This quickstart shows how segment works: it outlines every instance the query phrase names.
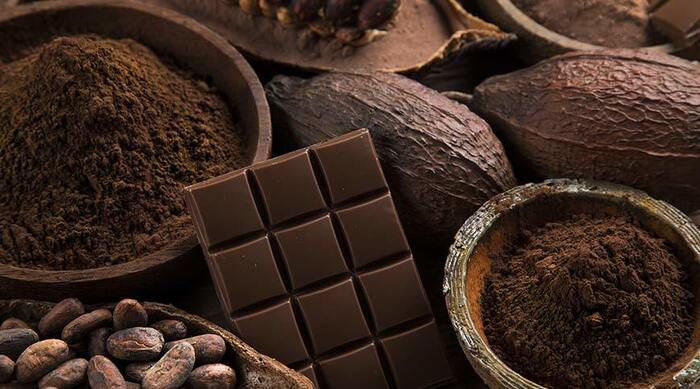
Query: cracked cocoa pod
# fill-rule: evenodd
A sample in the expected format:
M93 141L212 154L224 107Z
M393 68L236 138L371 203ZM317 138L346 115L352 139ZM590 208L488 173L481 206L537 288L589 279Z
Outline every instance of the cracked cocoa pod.
M149 327L134 327L115 332L107 339L107 349L110 355L118 359L128 361L147 361L158 357L163 349L164 341L163 335L158 331Z
M175 345L155 364L147 371L142 383L143 389L165 389L178 388L184 384L192 371L195 363L195 350L193 346L186 342L182 342Z
M19 383L28 383L36 381L65 362L70 358L70 352L68 344L62 340L54 339L48 339L30 345L16 360L16 378Z
M199 367L193 370L187 382L190 388L207 389L231 389L235 387L237 381L234 369L229 366L222 364L207 364Z
M700 68L697 64L667 55L623 50L606 50L591 52L579 52L555 57L518 72L490 78L477 87L471 105L473 109L488 121L503 141L515 165L523 169L524 176L536 180L561 177L597 179L621 183L644 190L653 196L667 201L687 212L700 208Z
M75 343L81 340L88 335L94 330L101 327L110 325L112 322L112 313L107 309L98 309L91 312L79 316L66 325L61 333L61 338L69 343Z
M11 380L14 374L15 364L12 359L5 355L0 354L0 384L5 383Z
M113 311L113 321L115 330L120 330L133 327L143 327L147 325L148 321L148 317L147 313L143 307L138 301L131 299L124 299L116 305Z
M165 350L169 350L176 345L182 343L189 343L194 347L196 358L196 364L200 365L216 363L220 362L225 354L226 350L226 344L221 336L213 334L206 334L166 343L165 346Z
M55 369L44 376L39 380L38 385L40 389L52 387L60 389L66 389L75 387L82 383L86 380L87 375L88 361L82 358L76 358L63 363Z
M280 131L277 138L290 144L290 149L312 145L358 128L369 128L404 227L409 234L417 239L449 241L468 216L485 201L515 185L515 180L502 146L485 122L467 108L414 81L402 76L383 73L348 74L342 73L329 73L306 80L278 75L266 87L269 102Z
M92 331L89 336L88 351L88 356L91 357L98 355L108 356L108 352L106 347L106 343L108 338L113 332L112 328L104 327Z
M5 355L14 360L26 349L31 345L39 341L39 337L37 333L30 329L19 328L15 329L0 330L0 354Z
M186 325L182 322L178 320L166 319L151 324L151 327L157 330L162 333L166 341L171 341L184 339L187 335L187 329Z
M43 337L48 337L60 334L63 328L69 323L81 315L85 313L85 309L82 303L78 299L70 298L61 301L54 306L39 322L38 327L39 332Z
M124 374L127 379L132 380L136 382L142 382L146 372L157 362L153 361L148 361L146 362L134 362L127 365L124 369Z
M92 389L126 389L127 387L126 382L116 365L106 357L102 356L95 356L90 359L87 372L89 384Z
M358 28L361 30L366 30L378 27L392 19L399 7L399 2L396 0L365 0L358 14Z
M26 329L31 329L31 326L30 326L25 322L19 319L15 318L8 318L0 324L0 330L23 328Z

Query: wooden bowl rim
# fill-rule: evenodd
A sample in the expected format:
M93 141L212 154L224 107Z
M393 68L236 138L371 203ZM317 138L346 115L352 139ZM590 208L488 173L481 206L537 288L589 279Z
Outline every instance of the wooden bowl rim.
M456 235L455 242L450 248L445 267L443 290L451 322L463 351L476 371L489 385L496 384L504 388L514 387L532 389L545 389L545 387L527 379L507 366L491 349L480 335L472 318L465 282L468 276L468 264L474 249L485 234L497 224L502 215L539 196L550 194L568 194L593 193L599 197L612 199L644 209L665 223L682 237L690 252L695 253L695 261L700 265L700 229L684 214L666 202L654 199L644 192L626 186L605 182L588 180L552 179L541 183L518 186L489 200L467 220ZM700 348L691 361L673 376L673 380L681 387L690 388L693 383L700 381Z
M271 156L272 136L272 129L270 112L263 86L251 66L238 50L222 37L194 19L165 8L130 0L51 0L12 7L0 13L0 25L16 18L59 11L69 11L75 8L118 8L159 18L182 27L192 34L201 36L229 58L235 63L252 95L257 108L258 122L258 140L251 163L265 161ZM19 267L0 263L0 278L43 284L91 282L118 278L143 271L169 262L186 252L197 248L199 244L193 231L191 235L174 241L157 251L122 264L82 270L45 270Z

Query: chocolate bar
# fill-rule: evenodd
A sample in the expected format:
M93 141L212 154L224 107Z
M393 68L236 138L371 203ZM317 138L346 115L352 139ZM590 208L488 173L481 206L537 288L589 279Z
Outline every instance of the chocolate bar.
M661 33L675 43L681 46L689 46L700 40L700 0L668 0L652 13L652 25Z
M451 376L435 322L368 131L358 130L341 137L188 187L185 197L207 260L220 302L234 331L257 350L273 357L305 374L320 388L423 388L449 381Z

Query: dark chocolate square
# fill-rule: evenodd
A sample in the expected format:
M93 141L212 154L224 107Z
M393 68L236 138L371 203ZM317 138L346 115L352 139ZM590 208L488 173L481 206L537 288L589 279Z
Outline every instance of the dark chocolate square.
M314 386L314 388L320 388L320 386L317 374L315 365L314 364L310 364L298 370L298 372L309 378Z
M224 297L227 311L229 314L235 311L268 299L286 294L286 289L279 272L267 237L263 237L254 241L215 254L211 254L210 258L215 270L214 276L218 278L218 285L225 287Z
M393 255L410 252L410 250L389 193L377 199L345 209L336 212L345 238L348 244L354 267L358 268Z
M298 302L308 330L315 353L321 354L340 346L361 339L369 337L370 333L368 326L364 317L354 288L352 279L348 279L339 283L323 289L298 296Z
M369 134L364 134L357 136L331 141L315 148L314 152L319 161L320 169L324 177L331 202L335 205L364 194L387 189L387 184L373 148Z
M427 324L381 340L394 380L398 389L425 388L445 381L451 374L447 361L442 349L442 345L437 327L433 320Z
M243 339L259 352L272 357L286 364L290 364L308 359L309 355L306 349L289 300L287 300L280 304L237 318L233 319L234 328Z
M232 239L254 232L262 230L264 226L257 210L245 172L241 171L233 175L223 177L191 189L191 197L189 203L193 217L200 221L201 226L200 233L201 243L208 248Z
M320 188L313 171L308 151L304 151L277 158L254 166L252 172L260 189L264 205L270 224L275 225L293 218L326 208Z
M329 359L322 360L319 364L322 375L325 381L330 388L337 389L383 389L389 387L380 362L375 345L372 343L361 348L349 351Z
M334 231L330 216L325 215L320 218L309 222L282 230L275 233L283 259L286 264L293 288L298 289L328 277L349 272Z
M366 297L374 320L375 330L381 332L396 325L431 314L429 303L421 285L420 279L412 259L409 258L396 264L359 275L361 286Z

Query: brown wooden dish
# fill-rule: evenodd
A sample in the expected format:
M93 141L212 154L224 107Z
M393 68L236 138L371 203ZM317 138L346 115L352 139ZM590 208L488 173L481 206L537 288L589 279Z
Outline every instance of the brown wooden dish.
M670 242L679 258L688 265L696 298L700 295L700 231L687 216L665 202L654 199L642 192L626 187L607 183L579 180L550 180L540 184L530 184L518 187L497 196L485 204L462 226L451 249L445 268L444 291L450 317L463 350L475 370L491 388L520 388L545 389L539 385L526 379L508 367L490 348L483 329L480 301L486 277L490 270L492 257L503 250L508 241L515 237L521 229L539 225L576 213L584 212L596 215L624 215L632 217L647 229ZM700 307L696 305L694 314L696 323L690 344L675 364L665 371L643 382L635 383L632 387L662 387L691 388L700 383Z
M167 319L179 320L186 324L191 336L206 334L216 334L224 338L227 348L226 362L235 368L239 382L238 386L245 388L262 388L312 389L313 385L306 377L286 367L277 361L259 353L228 331L197 316L189 314L171 306L155 303L144 303L151 322ZM10 317L15 317L21 319L30 324L35 324L53 307L52 303L29 300L0 300L0 322ZM97 305L89 308L113 308L113 305Z
M35 3L4 9L0 15L0 60L6 61L22 56L23 51L61 35L93 33L112 38L132 38L152 48L157 52L173 58L199 75L208 78L229 100L237 102L232 107L239 123L247 134L249 159L252 163L267 159L271 152L271 126L269 110L263 89L255 73L243 57L221 37L193 20L171 11L140 3L128 1L79 0L75 1L60 0ZM186 285L193 277L207 273L194 232L190 237L177 241L150 255L122 264L103 268L75 271L46 271L14 267L0 264L0 296L6 297L56 300L68 297L76 297L86 301L110 301L126 294L137 296L149 290L164 290L169 285ZM166 279L179 281L166 283Z

